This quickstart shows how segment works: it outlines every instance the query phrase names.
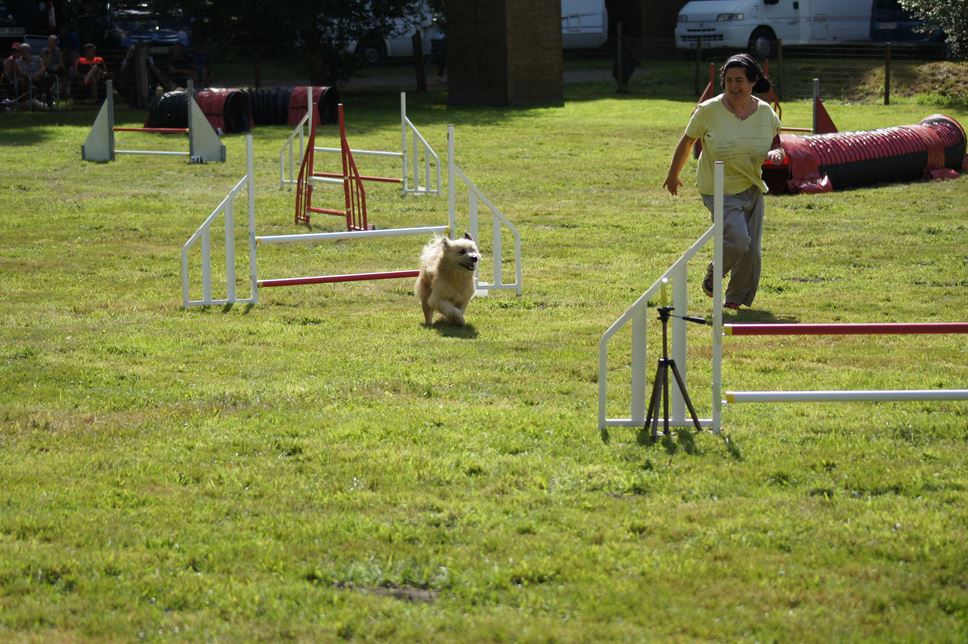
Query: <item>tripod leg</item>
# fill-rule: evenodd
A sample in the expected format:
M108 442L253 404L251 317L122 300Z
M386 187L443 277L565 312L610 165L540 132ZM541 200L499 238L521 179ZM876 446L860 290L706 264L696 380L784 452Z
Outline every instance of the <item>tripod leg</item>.
M701 431L702 429L692 402L689 396L684 382L680 374L674 361L670 359L670 364L679 389L690 413L693 421L698 431Z
M658 402L660 393L662 366L660 362L653 380L652 392L649 400L645 422L643 428L643 433L648 432L650 424L657 423L658 407ZM656 427L652 427L652 438L655 439Z
M664 416L664 428L663 433L666 437L670 434L669 415L669 402L670 398L669 393L669 386L668 369L669 365L672 361L669 359L663 359L663 368Z

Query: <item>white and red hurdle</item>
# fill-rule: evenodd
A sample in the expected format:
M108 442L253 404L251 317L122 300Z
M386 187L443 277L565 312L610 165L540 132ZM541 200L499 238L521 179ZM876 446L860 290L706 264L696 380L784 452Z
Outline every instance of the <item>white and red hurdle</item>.
M456 190L459 182L468 193L468 232L477 240L479 205L483 203L491 215L492 223L490 283L474 275L477 295L485 295L493 290L514 289L519 297L522 292L521 240L516 228L461 171L454 159L453 126L448 127L449 154L448 223L440 225L379 229L354 229L343 231L269 235L256 235L253 158L251 134L246 139L247 173L182 247L182 283L183 307L204 306L240 303L256 304L260 288L294 286L416 277L420 271L413 269L401 269L378 272L263 278L257 277L257 244L316 243L330 241L416 235L437 235L456 236ZM234 211L235 203L242 194L248 195L248 219L249 297L239 297L236 280L236 266ZM213 229L220 215L224 218L225 297L213 297ZM189 256L195 246L200 247L201 299L192 299ZM513 238L514 280L504 280L502 232L507 230Z
M400 176L387 177L367 176L363 180L400 184L402 194L420 195L429 194L439 195L441 191L441 166L439 156L407 115L406 92L400 93L401 150L374 150L349 148L345 141L345 128L341 125L341 139L339 147L316 146L315 124L320 120L314 117L314 87L307 87L307 106L306 113L287 138L279 153L279 167L280 187L287 185L297 185L299 181L296 170L296 161L305 159L309 150L313 150L313 159L308 176L316 177L315 182L319 184L339 184L343 176L335 172L315 171L315 153L346 155L346 148L351 154L361 157L399 159L401 166ZM319 179L335 179L338 181L323 181Z
M688 263L709 240L713 239L714 288L711 326L712 362L711 384L712 418L698 419L700 426L712 428L717 435L722 429L722 405L744 403L886 401L913 401L968 400L968 389L837 390L797 391L722 391L723 336L955 334L968 334L967 322L806 324L723 324L722 281L723 172L721 163L716 163L713 225L608 328L599 341L599 390L598 423L600 431L612 427L644 427L646 419L646 360L647 356L646 335L649 302L658 295L665 299L667 285L673 286L672 303L675 314L672 318L672 356L684 380L686 376L686 321L681 318L688 314ZM632 325L630 411L627 417L608 417L608 352L610 339L631 321ZM686 404L680 392L673 388L669 397L671 408L667 422L669 427L685 427L694 425L692 418L686 416Z
M112 80L106 82L106 97L85 142L82 146L81 155L83 160L102 162L114 161L116 154L178 156L187 157L188 163L224 162L226 158L226 151L217 134L194 99L192 83L188 82L187 94L188 106L187 112L188 128L168 128L146 127L138 128L118 127L114 125L114 109ZM188 151L136 149L116 149L115 132L162 134L185 134L188 138Z

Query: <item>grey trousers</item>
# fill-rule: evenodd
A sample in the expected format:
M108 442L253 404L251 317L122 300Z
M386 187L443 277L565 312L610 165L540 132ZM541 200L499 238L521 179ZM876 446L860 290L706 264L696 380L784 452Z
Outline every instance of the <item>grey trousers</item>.
M729 275L729 280L725 294L725 302L751 306L757 292L761 271L761 249L762 227L765 206L763 194L755 185L740 193L724 195L724 223L723 242L724 258L723 275ZM714 206L714 197L710 195L702 195L703 203L712 214Z

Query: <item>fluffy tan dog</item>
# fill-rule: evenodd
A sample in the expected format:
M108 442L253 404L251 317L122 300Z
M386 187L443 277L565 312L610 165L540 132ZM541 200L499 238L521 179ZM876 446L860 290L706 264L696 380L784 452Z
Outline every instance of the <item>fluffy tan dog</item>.
M436 238L427 244L422 251L420 273L415 284L414 291L421 303L426 325L432 325L434 311L438 310L447 322L460 326L465 325L464 313L470 300L474 294L474 272L480 257L478 250L470 235L465 234L463 239L450 240L445 237Z

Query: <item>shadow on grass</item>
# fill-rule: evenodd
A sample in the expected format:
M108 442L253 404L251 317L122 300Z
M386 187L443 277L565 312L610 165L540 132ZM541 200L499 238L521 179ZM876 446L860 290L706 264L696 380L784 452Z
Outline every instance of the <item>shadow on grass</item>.
M724 322L728 323L735 322L764 323L798 323L800 319L794 316L779 315L767 310L753 309L741 309L730 315L724 315Z
M688 428L678 428L668 433L662 433L657 436L653 436L650 429L644 428L638 433L638 440L639 444L649 447L659 443L666 451L671 456L675 454L680 450L690 455L697 455L701 452L696 445L693 431Z
M479 333L473 325L469 324L462 326L453 325L441 320L433 322L432 328L436 330L441 336L458 338L463 339L474 339L478 337Z

